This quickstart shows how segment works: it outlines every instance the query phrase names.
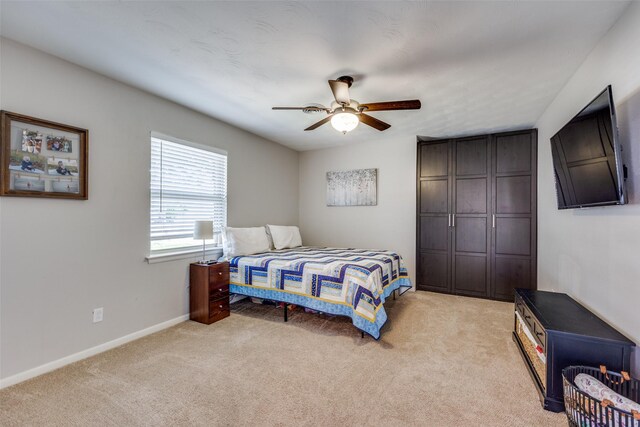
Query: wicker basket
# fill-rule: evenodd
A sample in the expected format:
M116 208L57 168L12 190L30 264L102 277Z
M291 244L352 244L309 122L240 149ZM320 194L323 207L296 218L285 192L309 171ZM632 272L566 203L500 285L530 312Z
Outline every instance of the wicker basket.
M608 371L602 365L600 369L581 366L570 366L562 370L563 378L565 411L569 422L569 426L588 427L640 427L640 414L636 413L632 414L615 408L606 400L602 402L593 398L579 390L574 383L575 377L582 372L595 378L617 393L640 404L640 381L631 378L625 373L620 374Z
M520 316L517 316L518 320L517 319L516 333L529 360L533 367L535 372L539 379L542 386L546 389L546 368L547 370L546 362L540 358L536 349L537 343L527 336L526 329L530 337L532 335Z

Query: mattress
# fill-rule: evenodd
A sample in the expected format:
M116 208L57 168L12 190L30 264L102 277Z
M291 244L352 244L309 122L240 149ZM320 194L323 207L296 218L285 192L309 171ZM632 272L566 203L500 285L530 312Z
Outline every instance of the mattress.
M349 316L356 327L378 339L380 335L380 330L388 318L382 304L394 291L400 289L401 293L412 287L402 257L395 252L384 250L302 247L292 249L276 250L254 255L235 257L230 260L230 293L251 296L294 304L331 314Z

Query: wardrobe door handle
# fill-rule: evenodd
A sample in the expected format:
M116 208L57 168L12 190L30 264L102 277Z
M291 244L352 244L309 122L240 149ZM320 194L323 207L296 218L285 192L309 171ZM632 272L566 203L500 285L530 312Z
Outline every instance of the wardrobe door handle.
M452 214L452 227L455 227L455 214Z
M448 214L448 227L451 227L451 214Z
M494 213L492 216L492 228L496 228L495 215Z

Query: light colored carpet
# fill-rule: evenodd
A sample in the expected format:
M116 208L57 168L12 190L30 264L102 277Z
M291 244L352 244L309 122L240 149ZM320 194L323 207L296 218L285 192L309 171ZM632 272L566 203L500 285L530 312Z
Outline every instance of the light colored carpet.
M513 318L512 304L421 292L407 294L386 304L389 319L380 341L367 337L363 339L347 318L333 318L296 311L287 323L282 322L282 310L245 302L236 304L231 316L210 326L187 322L18 385L0 391L0 424L4 426L23 425L95 425L108 426L167 425L279 426L322 425L446 426L453 425L493 426L565 426L566 417L542 410L533 384L510 336Z

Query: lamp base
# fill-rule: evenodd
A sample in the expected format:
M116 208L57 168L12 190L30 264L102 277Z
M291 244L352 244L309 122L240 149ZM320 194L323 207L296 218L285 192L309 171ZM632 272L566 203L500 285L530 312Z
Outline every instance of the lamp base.
M205 239L203 239L203 250L202 248L203 253L202 256L203 254L202 261L201 259L200 264L207 264L207 261L205 260L206 252Z

